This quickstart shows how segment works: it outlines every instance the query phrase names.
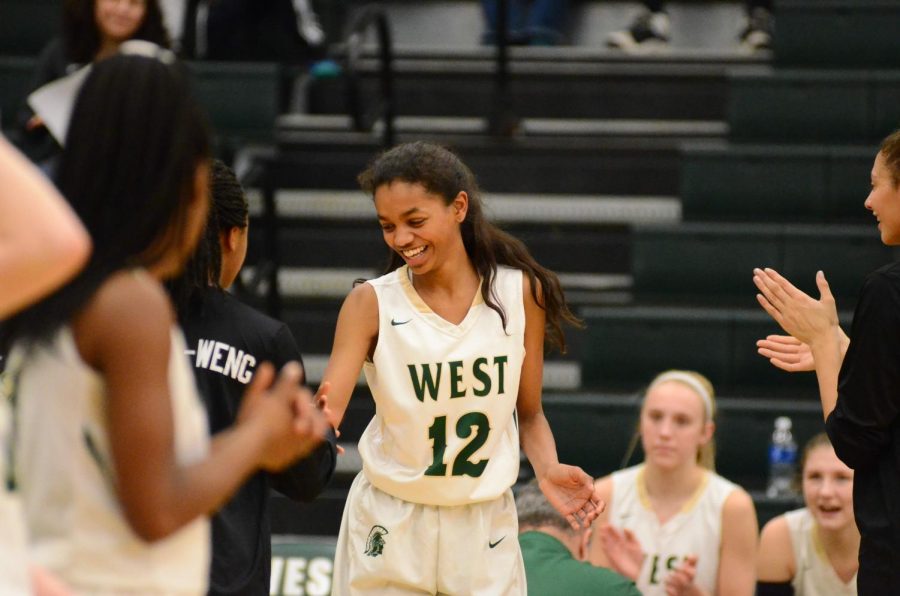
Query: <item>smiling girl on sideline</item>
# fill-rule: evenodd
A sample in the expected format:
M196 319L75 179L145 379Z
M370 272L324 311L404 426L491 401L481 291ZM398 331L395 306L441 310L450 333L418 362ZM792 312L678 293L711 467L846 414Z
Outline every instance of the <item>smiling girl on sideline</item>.
M758 342L758 351L776 366L789 371L815 370L827 432L839 458L854 470L854 514L861 535L858 583L860 594L900 594L900 518L895 504L900 490L900 456L896 447L900 442L900 263L893 262L866 276L859 296L849 338L840 328L835 301L822 270L815 275L821 299L812 299L772 269L754 269L754 282L761 293L756 296L761 305L790 336L770 336ZM871 190L863 205L876 217L882 243L892 246L900 245L900 130L883 139L871 172Z
M567 307L556 275L537 264L522 243L497 229L485 219L474 176L456 155L439 146L418 142L399 146L379 156L359 177L362 189L373 195L378 219L392 258L386 275L353 288L340 311L332 353L322 381L332 383L327 400L339 424L362 367L376 403L376 413L358 443L364 466L348 494L338 542L334 576L335 594L380 593L524 594L526 589L511 487L518 477L520 440L548 500L575 526L592 521L601 507L589 476L582 469L558 463L554 441L540 404L545 328L551 344L564 349L562 323L578 323Z
M645 463L612 474L597 481L597 489L609 508L597 519L598 533L593 542L590 560L597 565L610 567L635 581L644 596L717 595L752 596L754 587L757 522L752 500L744 490L714 473L714 428L715 405L712 384L697 372L671 370L658 375L649 385L641 409L639 431L645 457Z
M812 437L805 447L802 464L802 485L805 507L779 516L767 523L762 532L759 552L757 596L855 596L857 592L856 580L860 535L853 518L853 471L838 459L825 433Z

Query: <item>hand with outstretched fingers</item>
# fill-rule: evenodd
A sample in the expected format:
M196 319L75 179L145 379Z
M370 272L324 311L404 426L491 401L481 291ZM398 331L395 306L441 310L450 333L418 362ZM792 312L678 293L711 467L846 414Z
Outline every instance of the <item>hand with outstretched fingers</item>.
M605 503L601 500L592 478L579 467L560 463L556 463L549 468L539 483L540 488L547 499L567 520L574 530L579 530L588 527L605 508Z
M633 581L637 580L641 570L645 556L642 546L636 536L628 529L620 529L607 524L601 527L598 532L600 542L606 557L613 570Z
M791 336L781 335L769 335L764 339L758 340L756 344L758 353L769 360L773 366L789 372L815 371L815 362L811 350L808 345Z
M760 292L757 296L757 300L766 312L792 337L809 346L816 342L830 339L829 334L833 334L839 326L836 304L823 272L819 271L816 276L816 281L820 294L820 299L816 300L797 288L774 270L768 269L754 269L753 280Z

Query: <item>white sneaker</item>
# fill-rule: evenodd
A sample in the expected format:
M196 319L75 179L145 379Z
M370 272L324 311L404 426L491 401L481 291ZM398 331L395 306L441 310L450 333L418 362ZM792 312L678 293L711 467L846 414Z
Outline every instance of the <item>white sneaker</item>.
M666 12L651 12L645 10L637 16L631 25L627 30L617 31L610 33L607 39L607 46L634 53L667 47L669 40L670 20Z

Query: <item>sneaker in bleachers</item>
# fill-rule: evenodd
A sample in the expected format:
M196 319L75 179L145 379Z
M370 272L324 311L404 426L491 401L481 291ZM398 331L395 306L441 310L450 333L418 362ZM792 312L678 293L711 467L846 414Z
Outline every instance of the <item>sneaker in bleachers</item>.
M669 42L670 19L667 13L661 11L657 12L651 12L645 10L638 15L627 30L617 31L610 33L607 39L607 46L633 53L649 52L666 48Z
M764 8L758 7L752 10L748 17L746 26L740 36L741 47L749 51L769 50L772 46L772 37L774 26L773 17L770 11Z

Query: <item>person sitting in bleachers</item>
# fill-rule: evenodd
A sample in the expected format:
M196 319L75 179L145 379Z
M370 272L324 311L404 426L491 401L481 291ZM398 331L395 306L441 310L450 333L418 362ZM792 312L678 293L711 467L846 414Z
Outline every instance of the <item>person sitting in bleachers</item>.
M590 562L609 567L634 580L644 596L713 594L751 596L755 582L755 560L758 526L753 502L747 492L714 472L714 428L715 405L712 384L697 372L671 370L657 376L646 391L640 414L639 432L645 456L645 463L616 472L597 481L595 486L608 507L595 521L597 533L591 549Z
M296 64L304 64L324 56L326 37L313 6L310 0L217 0L208 4L208 15L206 29L207 46L197 52L198 57L214 60L269 61Z
M607 46L630 52L636 52L657 49L668 45L670 23L664 0L643 0L643 8L627 29L612 32L607 39ZM772 0L746 0L746 23L739 36L740 46L749 51L771 49L774 27L772 12Z
M540 46L557 45L562 41L569 0L508 0L507 20L508 42L514 45L536 45ZM498 0L482 0L486 29L482 37L484 44L495 44L497 39L499 4Z
M42 52L28 90L28 94L53 81L68 75L85 65L114 55L123 42L132 39L146 40L165 48L171 47L169 35L163 23L163 17L158 0L69 0L63 3L62 35L49 43ZM17 116L14 142L31 160L43 165L60 153L60 146L44 126L43 120L32 111L23 98L23 104Z
M853 471L838 458L827 435L823 433L812 438L805 446L801 465L804 508L788 512L773 519L763 529L759 548L757 596L849 596L857 594L856 579L859 563L860 534L853 517Z

